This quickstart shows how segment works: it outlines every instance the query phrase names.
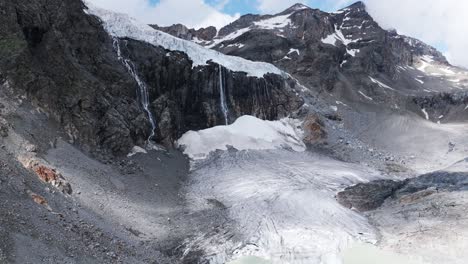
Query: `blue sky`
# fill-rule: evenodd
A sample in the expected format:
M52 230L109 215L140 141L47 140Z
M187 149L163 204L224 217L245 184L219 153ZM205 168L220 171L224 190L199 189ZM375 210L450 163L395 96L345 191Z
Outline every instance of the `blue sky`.
M251 13L255 14L261 12L258 8L257 0L229 0L223 8L218 11L228 14L233 15L238 14L242 15L246 14ZM319 0L309 0L304 3L313 8L317 8L326 11L336 11L336 4L333 3L333 1ZM206 3L216 8L220 2L220 0L205 0L205 4ZM154 5L158 4L161 0L149 0ZM342 7L346 5L337 5Z

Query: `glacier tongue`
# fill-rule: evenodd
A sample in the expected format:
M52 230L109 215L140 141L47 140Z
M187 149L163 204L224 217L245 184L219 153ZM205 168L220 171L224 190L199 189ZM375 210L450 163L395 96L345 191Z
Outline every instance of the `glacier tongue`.
M239 72L245 72L250 76L261 78L266 74L271 73L279 75L286 76L283 72L271 64L251 61L238 57L225 55L219 52L205 48L193 42L180 39L160 31L156 30L145 24L141 23L127 15L113 12L97 7L88 0L84 0L88 8L84 11L88 14L94 15L102 20L104 28L111 36L121 38L128 38L149 43L153 45L161 46L166 49L174 51L180 51L186 53L193 62L193 66L205 65L210 61L219 64L232 71Z
M350 247L355 243L375 243L377 238L373 228L365 217L338 204L334 196L346 186L379 178L379 173L359 165L349 164L307 152L299 152L278 149L262 151L256 150L233 152L218 152L205 161L194 164L187 188L187 201L194 205L195 211L209 210L206 202L209 198L223 204L230 219L225 231L215 234L202 234L186 245L188 251L201 250L205 252L209 262L213 264L229 263L241 259L251 256L259 258L267 263L312 264L342 264L340 252Z

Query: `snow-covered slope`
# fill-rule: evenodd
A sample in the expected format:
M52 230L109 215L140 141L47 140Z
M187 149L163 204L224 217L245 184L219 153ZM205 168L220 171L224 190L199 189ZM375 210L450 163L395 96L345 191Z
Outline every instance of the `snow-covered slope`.
M179 39L168 34L154 29L148 25L141 23L125 14L115 13L95 6L88 1L85 2L88 8L85 12L98 17L102 20L104 28L111 36L121 38L129 38L149 43L154 45L161 46L168 50L181 51L187 54L193 62L193 66L205 65L210 60L225 67L226 68L238 72L246 72L249 76L262 77L268 73L283 75L282 71L270 64L261 62L255 62L240 58L241 57L228 56L216 51L208 49L190 41Z
M250 116L242 116L229 126L219 126L200 131L190 131L186 133L179 139L178 144L185 147L185 154L189 155L192 159L203 159L211 152L217 150L226 150L228 145L240 150L250 150L255 149L259 150L274 149L284 147L290 147L296 151L305 151L305 146L302 140L302 130L298 129L300 126L300 121L292 119L286 118L279 121L266 121Z

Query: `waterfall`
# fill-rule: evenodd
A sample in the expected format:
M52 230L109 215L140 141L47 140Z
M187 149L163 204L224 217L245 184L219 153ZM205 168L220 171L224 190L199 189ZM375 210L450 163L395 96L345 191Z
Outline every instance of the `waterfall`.
M142 107L146 113L150 122L151 126L151 132L148 138L148 142L152 142L151 141L155 135L156 128L157 128L155 119L149 107L150 104L148 88L146 84L141 80L136 71L135 66L132 61L123 57L121 51L119 39L115 38L114 39L113 45L119 59L136 82L139 88L137 94L139 100Z
M226 101L226 97L224 88L223 79L223 70L221 65L217 65L219 66L219 80L220 104L222 112L224 116L225 121L225 125L227 125L229 124L228 120L228 116L229 112Z

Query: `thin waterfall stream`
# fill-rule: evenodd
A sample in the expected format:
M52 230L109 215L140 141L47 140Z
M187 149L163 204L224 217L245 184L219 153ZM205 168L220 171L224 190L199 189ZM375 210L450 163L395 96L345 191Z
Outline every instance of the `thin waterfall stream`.
M120 46L120 42L117 38L113 38L113 45L119 59L136 82L139 88L137 95L139 99L141 105L145 112L146 112L151 125L151 132L148 138L148 142L149 144L155 135L155 132L157 128L156 122L154 117L149 107L150 104L148 87L145 83L138 75L136 71L134 63L130 60L123 57Z
M221 65L218 65L219 69L219 82L220 102L221 108L225 121L225 125L227 125L229 124L228 119L229 112L226 101L226 97L225 92L224 85L223 70Z

